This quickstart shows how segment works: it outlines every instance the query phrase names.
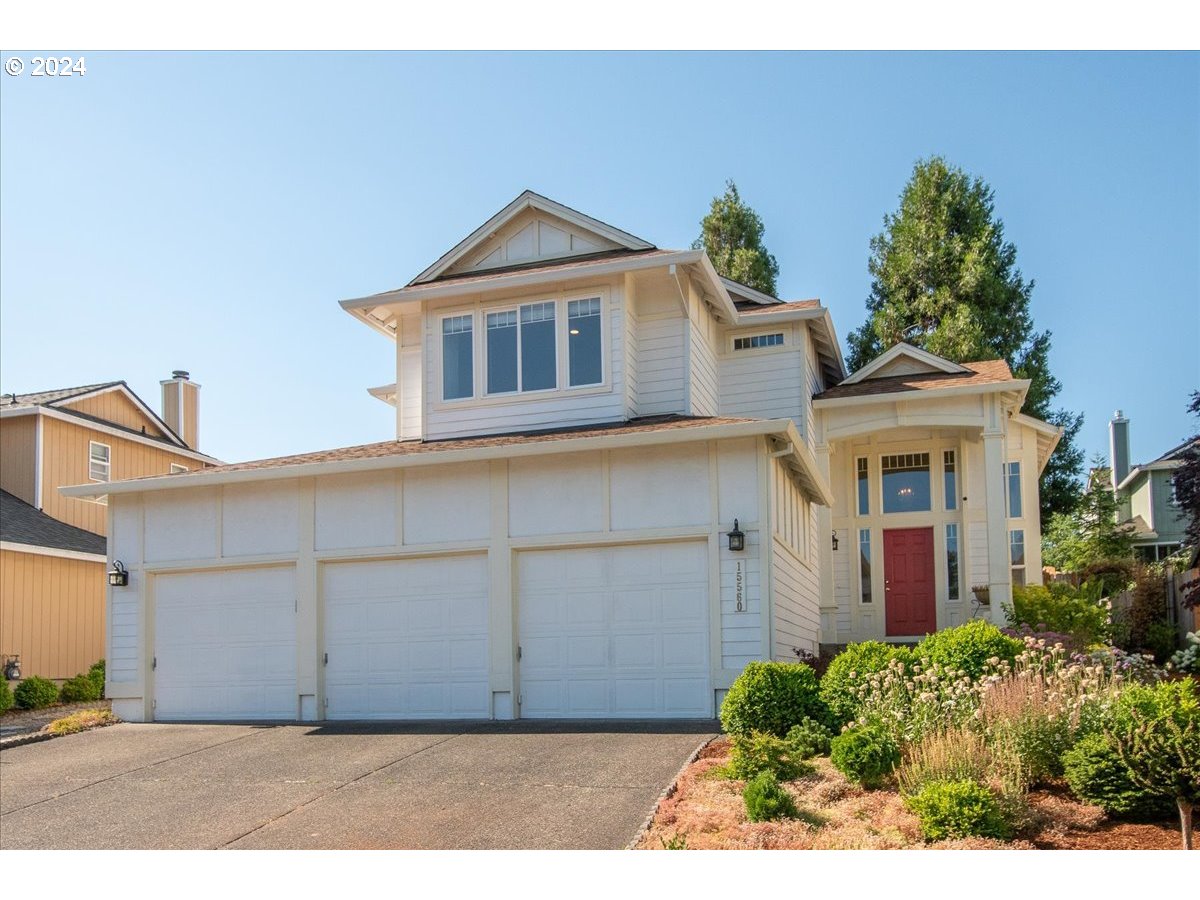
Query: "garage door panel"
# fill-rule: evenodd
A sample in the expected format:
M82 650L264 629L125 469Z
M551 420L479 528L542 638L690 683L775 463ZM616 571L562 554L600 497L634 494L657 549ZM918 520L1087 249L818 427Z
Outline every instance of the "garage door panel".
M460 556L431 559L329 564L325 566L324 595L329 661L325 668L328 718L487 718L490 713L487 592L487 562L485 556Z
M712 716L708 651L707 545L698 543L607 547L522 553L518 560L519 639L523 652L520 664L521 714L527 717L635 717ZM667 678L683 680L668 692Z
M160 720L215 719L294 719L297 713L294 572L289 568L159 575L155 580L154 654L158 663L154 672L155 717Z

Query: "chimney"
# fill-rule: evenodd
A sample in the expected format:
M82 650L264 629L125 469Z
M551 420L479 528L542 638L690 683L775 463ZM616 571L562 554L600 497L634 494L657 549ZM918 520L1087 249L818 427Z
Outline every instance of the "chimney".
M1113 487L1114 491L1130 472L1129 420L1124 417L1121 410L1117 410L1110 422L1110 457Z
M170 379L160 382L162 389L162 419L192 450L198 450L198 397L200 385L191 381L188 372L184 370L174 370Z

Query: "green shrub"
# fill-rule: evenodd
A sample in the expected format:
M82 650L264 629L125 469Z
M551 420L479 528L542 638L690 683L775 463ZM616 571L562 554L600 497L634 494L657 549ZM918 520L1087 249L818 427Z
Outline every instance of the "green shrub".
M793 726L808 718L828 721L828 711L820 697L817 679L812 668L803 663L750 662L730 688L721 707L720 715L723 730L732 735L748 735L756 731L764 731L783 738Z
M7 679L0 677L0 715L8 711L14 704L14 697L11 688L9 687Z
M892 736L883 728L876 726L863 726L846 731L834 738L831 743L831 760L834 766L848 778L867 788L876 786L897 767L900 761L900 751Z
M1071 636L1080 648L1107 643L1111 636L1108 609L1099 596L1100 581L1093 581L1077 589L1064 582L1052 582L1048 585L1013 586L1013 607L1005 607L1005 614L1009 625L1016 628L1024 624L1036 632L1054 632Z
M820 681L820 696L829 708L835 723L840 726L854 719L859 709L859 698L856 688L864 683L865 678L872 674L884 671L892 659L899 659L908 669L914 660L911 650L907 647L874 641L867 641L850 645L833 659Z
M737 779L751 779L765 771L784 781L792 780L811 770L795 752L793 746L789 741L766 732L754 732L749 735L732 735L730 761L727 768L728 776Z
M746 783L743 793L747 819L752 822L770 821L785 818L793 818L798 814L793 798L770 772L761 772Z
M1137 786L1109 739L1099 733L1086 736L1063 755L1062 762L1065 778L1071 790L1079 799L1100 807L1114 816L1137 818L1156 818L1172 812L1174 804L1169 796L1149 792Z
M806 718L799 724L792 727L786 736L786 740L794 757L802 760L829 754L833 735L830 729L823 724L811 718Z
M978 678L993 658L1011 663L1024 648L1023 642L1005 635L994 625L981 619L974 619L963 625L933 633L920 642L915 651L916 657L948 668L964 671L973 678Z
M57 701L59 693L57 686L50 680L35 675L23 680L14 691L14 697L17 706L23 709L38 709L51 705Z
M105 659L101 658L90 667L87 675L97 686L98 697L103 699L106 674L106 666Z
M60 700L64 703L74 703L95 701L100 699L101 690L94 680L87 675L79 674L63 683L60 693Z
M929 783L916 795L906 798L905 803L919 818L924 838L932 841L955 838L982 837L1005 839L1011 835L1011 827L1005 817L999 798L979 782L968 780Z

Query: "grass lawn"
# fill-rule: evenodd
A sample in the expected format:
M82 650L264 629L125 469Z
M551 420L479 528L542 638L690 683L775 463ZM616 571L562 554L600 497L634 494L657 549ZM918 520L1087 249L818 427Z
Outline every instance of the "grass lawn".
M637 849L662 849L666 843L693 849L1178 849L1180 841L1177 821L1138 823L1111 821L1099 808L1075 801L1065 790L1034 790L1029 796L1029 821L1016 841L1002 841L976 838L930 843L923 841L918 821L894 789L864 790L845 779L825 757L811 760L816 773L785 785L796 801L801 818L772 822L748 823L741 794L744 782L717 777L716 771L729 762L729 740L723 737L710 744L680 778L675 793L661 803Z

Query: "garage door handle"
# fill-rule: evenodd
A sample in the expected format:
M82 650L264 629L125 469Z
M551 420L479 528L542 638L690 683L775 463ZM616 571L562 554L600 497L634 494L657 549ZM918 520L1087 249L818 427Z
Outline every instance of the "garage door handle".
M323 656L323 664L327 666L328 665L329 657L327 651Z
M156 656L152 658L152 670L156 670L157 666L157 661Z

